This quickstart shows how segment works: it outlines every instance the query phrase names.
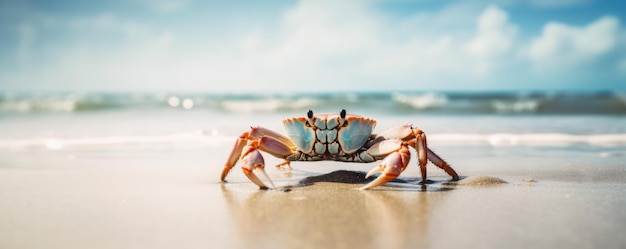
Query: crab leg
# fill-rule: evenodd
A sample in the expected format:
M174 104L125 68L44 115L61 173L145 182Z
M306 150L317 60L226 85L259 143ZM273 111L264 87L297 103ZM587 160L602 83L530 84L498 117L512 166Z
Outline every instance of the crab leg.
M419 165L423 181L425 182L426 178L426 165L428 160L443 170L452 177L452 180L458 180L459 178L458 174L440 157L428 148L426 141L426 135L422 130L411 127L413 126L408 124L394 127L375 136L372 142L376 143L388 139L396 138L412 143L412 147L416 149L418 157L418 165Z
M448 165L444 160L432 151L432 150L428 149L427 152L427 156L428 160L429 160L438 167L442 169L448 174L451 176L454 181L458 181L459 180L459 176L458 175L453 168Z
M268 188L253 172L258 172L262 175L274 186L264 170L264 160L259 151L264 151L278 158L284 159L293 154L293 144L288 138L273 131L259 127L252 127L250 131L242 133L237 140L229 156L221 174L221 181L225 181L227 175L240 158L242 161L242 169L247 177L255 184L264 189Z
M287 137L277 132L258 126L254 127L251 127L250 136L250 138L257 139L255 138L266 137L270 137L275 139L279 141L285 145L289 147L293 147L295 146L291 140Z
M420 168L422 179L422 183L426 183L426 177L427 173L426 169L427 161L427 149L428 151L426 140L426 136L424 132L418 129L413 129L413 133L415 137L415 145L414 145L417 152L418 160L418 164Z
M246 144L248 140L249 136L249 132L244 132L238 137L232 150L231 151L224 168L223 169L221 173L220 179L223 183L224 182L226 177L230 171L232 169L239 159L241 155L242 151Z

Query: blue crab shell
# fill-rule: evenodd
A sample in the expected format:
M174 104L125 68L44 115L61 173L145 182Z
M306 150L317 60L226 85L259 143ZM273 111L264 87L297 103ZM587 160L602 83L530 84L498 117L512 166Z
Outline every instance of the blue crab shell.
M298 117L286 119L283 122L287 135L298 149L302 152L309 155L319 156L328 155L348 155L356 152L365 145L371 135L376 124L376 120L355 115L346 115L344 110L339 114L320 114L314 115L310 110L307 117Z

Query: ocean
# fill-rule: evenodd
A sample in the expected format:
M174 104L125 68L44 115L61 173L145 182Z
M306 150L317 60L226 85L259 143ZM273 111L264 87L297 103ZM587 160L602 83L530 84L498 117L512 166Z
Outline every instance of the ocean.
M378 121L376 131L380 132L395 125L409 123L424 130L432 143L468 146L477 145L506 146L584 147L623 150L626 145L626 92L585 92L479 92L459 93L437 92L337 93L258 95L144 93L43 94L39 93L18 94L8 93L0 94L0 151L39 149L55 150L98 146L102 147L172 145L220 146L231 143L237 135L254 125L259 125L282 132L282 119L295 116L304 116L309 109L317 113L345 111L374 118Z
M360 112L394 114L571 114L626 114L626 92L607 91L587 92L555 92L377 92L286 94L186 94L164 93L91 93L87 94L67 93L14 93L8 92L0 93L0 114L19 113L80 112L118 109L162 109L166 108L195 109L227 113L247 113L256 112L277 113L301 112L311 109L328 112L344 109Z

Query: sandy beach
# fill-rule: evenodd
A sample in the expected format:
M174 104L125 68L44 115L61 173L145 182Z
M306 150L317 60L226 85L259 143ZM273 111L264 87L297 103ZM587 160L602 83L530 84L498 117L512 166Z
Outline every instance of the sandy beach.
M462 245L477 248L625 248L626 239L621 235L626 228L625 197L626 171L620 161L593 156L598 153L576 153L574 158L563 158L563 153L515 147L492 150L478 147L440 146L438 152L447 158L464 179L456 183L449 183L447 174L429 165L429 183L424 186L419 185L419 171L417 165L411 165L400 178L407 183L393 183L368 191L358 191L362 184L317 182L306 186L295 186L300 179L339 170L366 171L373 165L364 165L329 162L311 163L294 163L294 170L287 171L268 166L267 171L279 188L261 191L245 178L238 167L233 170L225 184L217 181L228 147L170 147L134 148L64 150L16 151L3 153L0 170L0 248L327 248L457 248ZM493 178L502 179L508 183L490 183ZM280 161L266 157L269 166Z

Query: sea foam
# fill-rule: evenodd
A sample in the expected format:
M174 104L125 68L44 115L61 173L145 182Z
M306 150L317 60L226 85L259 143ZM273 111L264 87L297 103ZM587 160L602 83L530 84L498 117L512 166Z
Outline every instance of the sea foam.
M250 113L255 112L278 113L301 111L311 109L327 111L348 110L366 110L370 113L401 114L423 113L428 114L493 114L497 115L522 114L626 114L626 93L622 92L603 91L598 92L392 92L356 92L330 93L266 94L210 94L206 93L188 94L160 93L100 93L80 94L0 93L0 113L61 112L86 112L107 109L135 109L139 108L193 110L210 110L231 113Z
M233 145L238 137L222 135L216 130L210 131L197 131L162 135L140 136L113 136L70 138L52 137L44 138L10 139L0 140L0 149L10 150L15 149L25 149L40 148L52 150L57 150L96 146L101 147L127 145L131 146L154 145L182 145L216 147L227 147ZM578 145L606 147L619 146L626 146L626 134L604 134L582 135L554 133L515 134L511 133L478 134L444 133L440 134L428 134L429 144L470 146L475 145L504 146L535 146L564 147Z

